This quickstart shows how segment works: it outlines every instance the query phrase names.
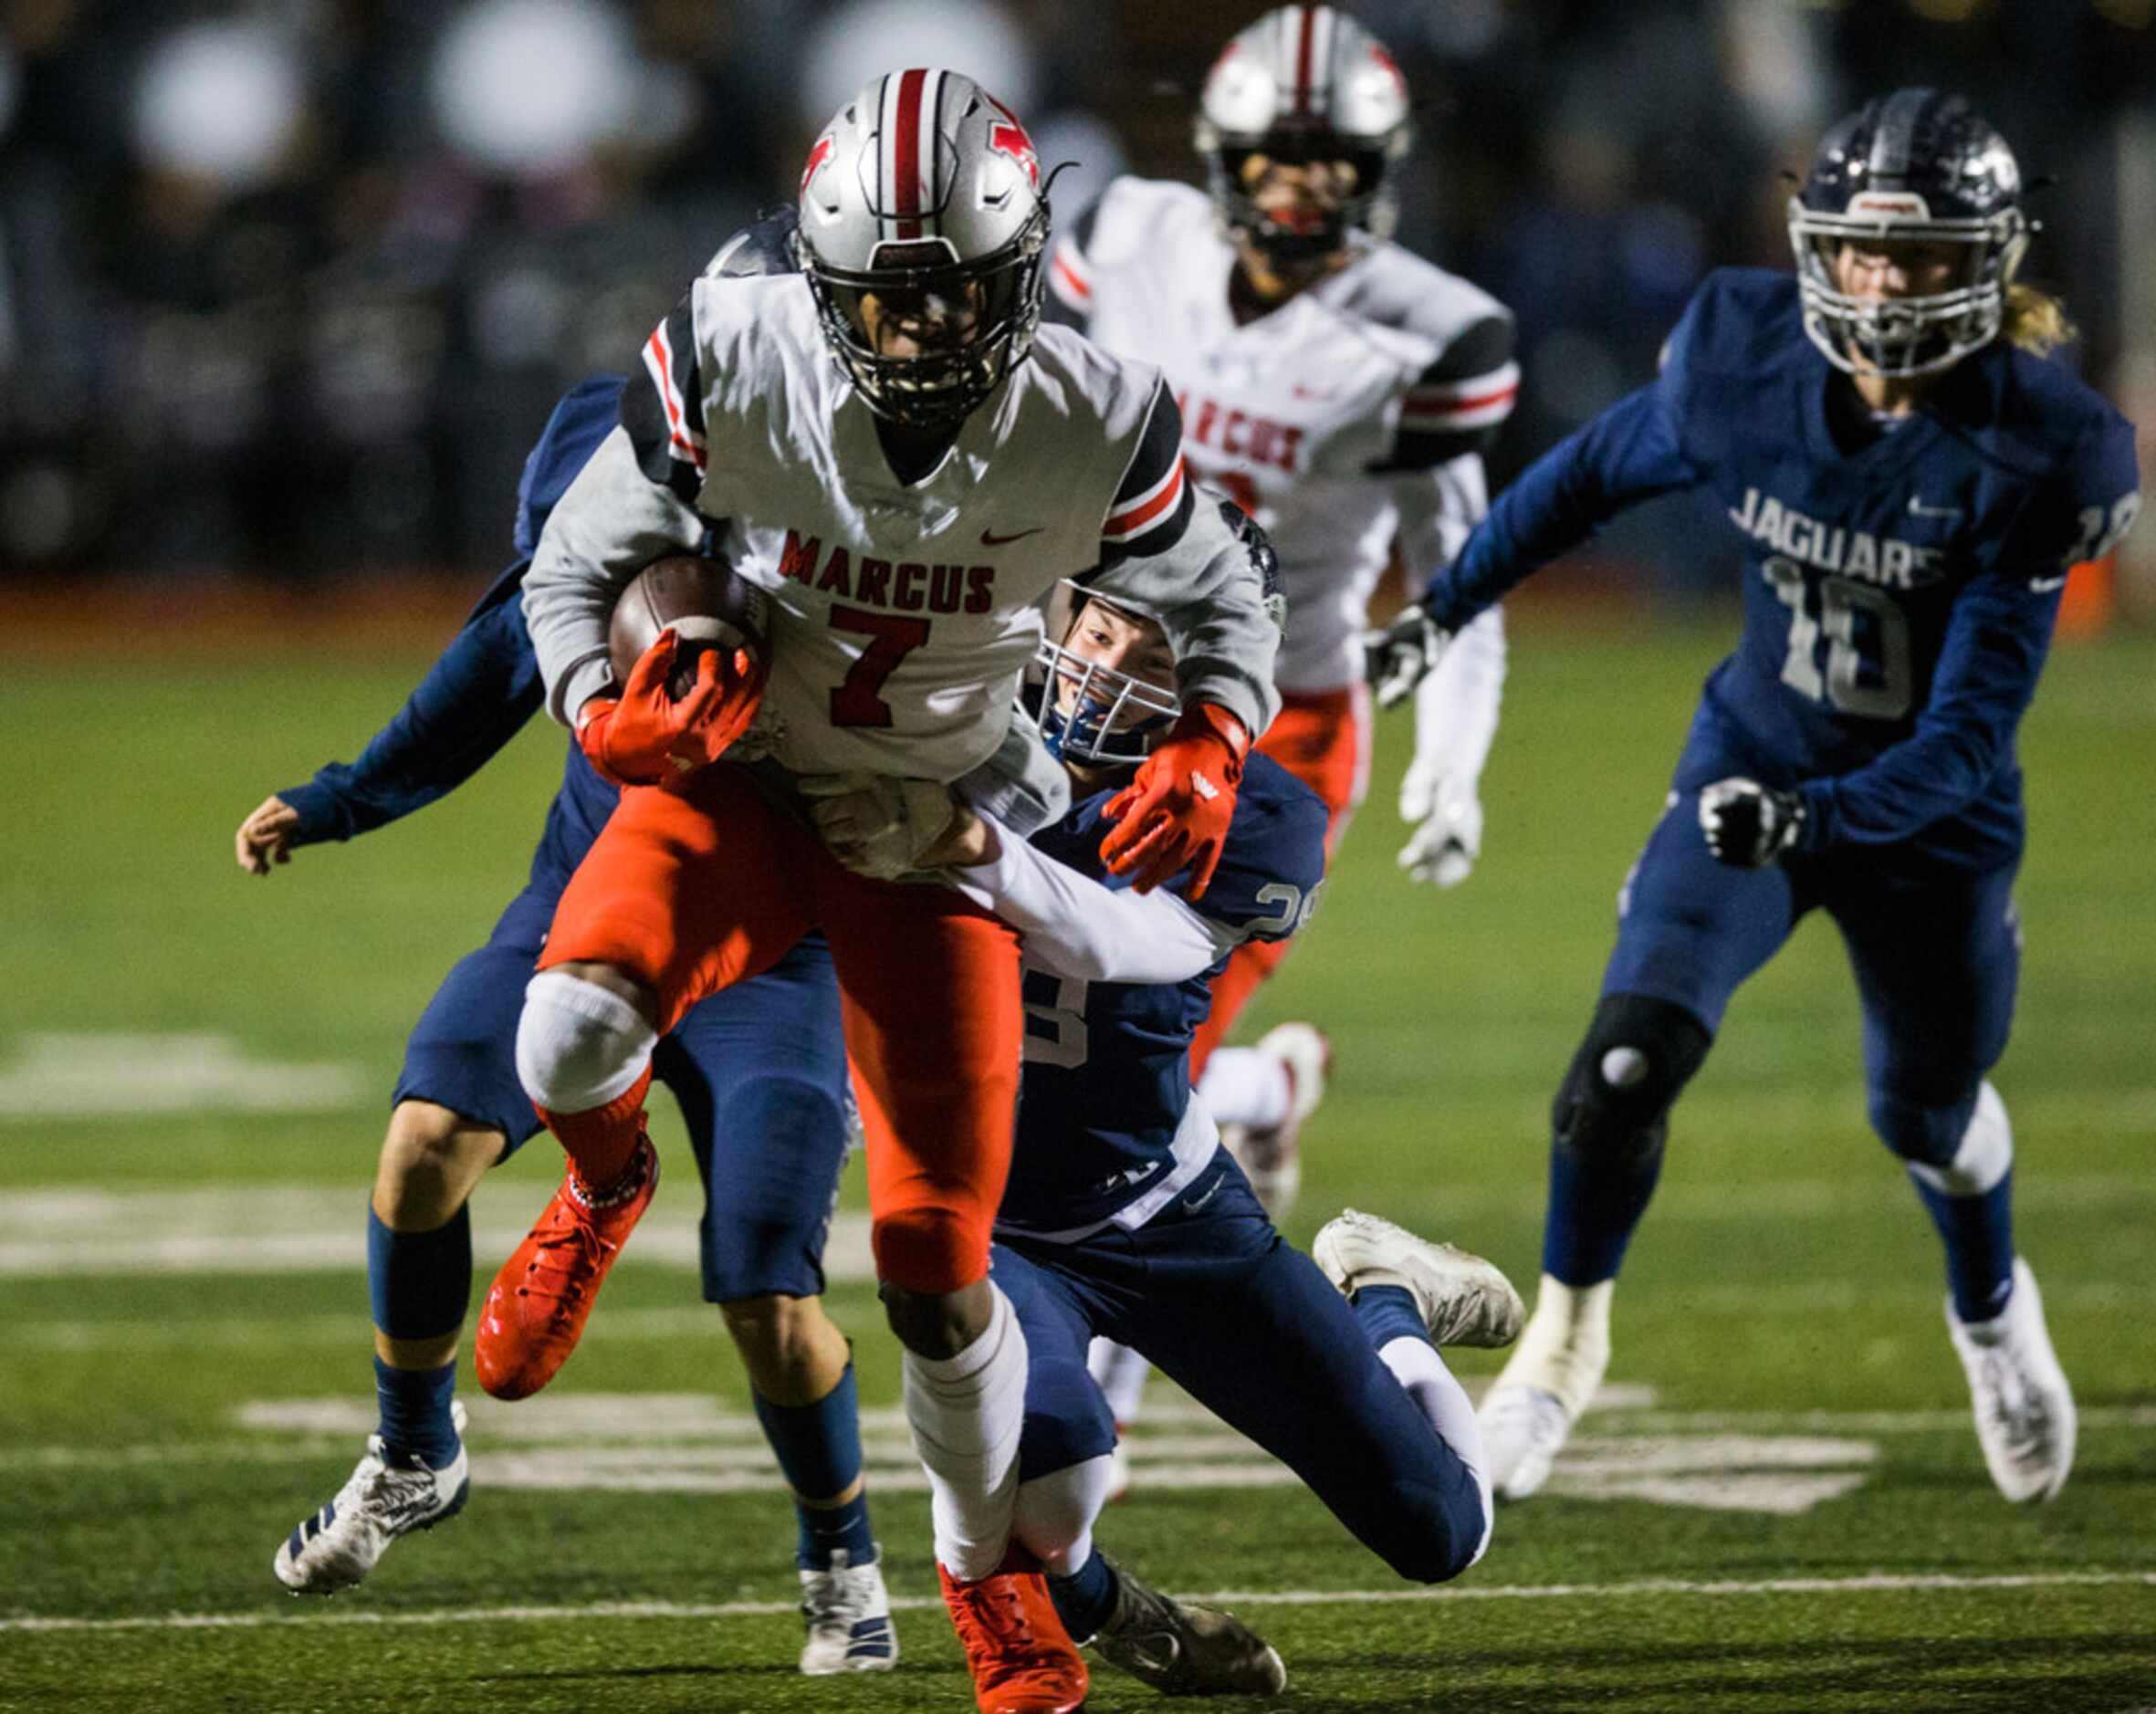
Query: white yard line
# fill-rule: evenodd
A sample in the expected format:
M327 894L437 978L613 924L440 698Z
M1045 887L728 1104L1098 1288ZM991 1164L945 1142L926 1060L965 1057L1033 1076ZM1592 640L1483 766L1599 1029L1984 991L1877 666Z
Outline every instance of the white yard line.
M1324 1591L1221 1591L1180 1598L1250 1607L1424 1604L1477 1601L1624 1599L1643 1596L1795 1596L1885 1593L2004 1593L2048 1588L2120 1586L2156 1587L2156 1571L2020 1573L1991 1575L1870 1573L1850 1577L1719 1581L1647 1579L1607 1583L1532 1585L1475 1584L1460 1587ZM0 1633L97 1633L145 1630L230 1630L355 1625L425 1625L625 1619L702 1620L793 1615L797 1603L774 1601L707 1604L652 1602L421 1610L403 1612L361 1611L207 1614L175 1614L99 1619L26 1615L0 1618ZM896 1597L890 1605L905 1611L937 1611L942 1601L926 1597Z
M470 1401L476 1457L485 1465L514 1460L519 1473L536 1473L549 1448L587 1462L596 1454L635 1459L694 1460L713 1473L757 1470L761 1484L776 1470L753 1416L712 1397L694 1395L574 1394L507 1406L476 1395ZM357 1397L257 1402L239 1407L238 1422L253 1437L163 1441L116 1447L19 1446L0 1448L0 1471L118 1469L187 1462L287 1466L351 1452L376 1425L372 1402ZM1967 1408L1889 1411L1792 1411L1682 1412L1629 1408L1621 1400L1651 1393L1632 1387L1591 1413L1572 1451L1601 1458L1624 1446L1648 1447L1669 1437L1965 1435L1971 1427ZM1182 1486L1174 1474L1197 1469L1192 1460L1230 1459L1239 1465L1255 1457L1251 1444L1190 1400L1162 1398L1130 1431L1129 1450L1154 1486ZM861 1411L864 1458L882 1471L916 1468L901 1410L885 1406ZM2092 1433L2156 1428L2156 1406L2088 1406L2079 1412L2079 1427ZM1205 1467L1209 1487L1226 1466Z
M120 1189L90 1184L26 1186L0 1189L0 1277L36 1278L186 1273L249 1274L362 1270L365 1265L365 1187L358 1179L348 1186L301 1183L143 1185ZM1656 1198L1657 1221L1718 1225L1739 1219L1839 1218L1905 1194L1884 1172L1879 1176L1666 1186ZM2139 1173L2032 1176L2015 1186L2016 1207L2026 1213L2147 1210L2156 1199L2156 1182ZM692 1269L697 1265L699 1200L693 1174L663 1186L657 1205L643 1223L623 1266ZM1862 1289L1836 1282L1802 1281L1778 1291L1767 1281L1693 1291L1684 1301L1699 1311L1806 1312L1852 1307L1865 1300ZM513 1249L541 1207L536 1188L483 1188L475 1204L476 1254L487 1266ZM1465 1232L1481 1218L1535 1218L1544 1207L1540 1185L1466 1185L1448 1189L1447 1201ZM847 1211L835 1219L825 1267L835 1281L872 1279L865 1215ZM2123 1286L2062 1282L2045 1293L2090 1310L2129 1302Z

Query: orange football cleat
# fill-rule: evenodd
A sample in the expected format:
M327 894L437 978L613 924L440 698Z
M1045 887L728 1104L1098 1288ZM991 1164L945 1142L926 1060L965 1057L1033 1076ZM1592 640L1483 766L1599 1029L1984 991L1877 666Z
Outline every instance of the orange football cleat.
M1071 1714L1083 1706L1089 1684L1086 1667L1055 1612L1043 1577L1031 1557L1014 1545L995 1574L977 1581L960 1582L938 1563L943 1596L966 1654L981 1714Z
M612 1199L593 1203L571 1167L539 1222L498 1270L484 1301L474 1345L475 1368L483 1388L491 1395L506 1400L524 1399L547 1385L577 1345L598 1291L631 1232L652 1200L658 1177L658 1159L648 1137L640 1135L632 1160L630 1186Z

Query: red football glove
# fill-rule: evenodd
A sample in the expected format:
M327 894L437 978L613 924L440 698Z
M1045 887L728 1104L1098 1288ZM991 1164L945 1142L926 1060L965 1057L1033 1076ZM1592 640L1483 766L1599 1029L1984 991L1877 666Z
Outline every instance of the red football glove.
M670 690L679 644L675 631L665 628L635 664L619 699L593 699L577 730L578 743L600 774L621 785L653 785L716 760L748 728L759 705L766 676L765 665L746 648L706 651L696 663L694 678L676 699Z
M1132 783L1103 807L1102 819L1115 825L1101 843L1101 854L1112 874L1136 873L1134 890L1146 893L1189 867L1194 873L1186 897L1198 900L1209 886L1231 820L1251 736L1237 716L1212 704L1196 704L1182 712L1166 737L1141 764Z

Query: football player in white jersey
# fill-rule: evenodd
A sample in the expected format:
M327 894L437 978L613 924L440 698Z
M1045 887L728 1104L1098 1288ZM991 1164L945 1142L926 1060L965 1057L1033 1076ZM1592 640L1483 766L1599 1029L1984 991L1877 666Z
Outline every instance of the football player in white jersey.
M1334 6L1296 5L1271 11L1230 41L1204 84L1195 133L1210 194L1177 183L1117 179L1058 241L1049 259L1050 312L1114 350L1160 364L1183 407L1186 462L1191 474L1227 491L1264 527L1278 555L1289 613L1276 674L1284 707L1260 747L1319 793L1330 812L1330 852L1366 789L1372 736L1359 643L1373 596L1396 549L1413 578L1447 562L1487 506L1481 450L1509 413L1518 386L1510 314L1489 295L1391 243L1393 168L1410 144L1408 89L1385 47ZM1283 1218L1300 1182L1295 1134L1322 1093L1330 1045L1309 1023L1283 1023L1250 1049L1219 1046L1243 1004L1287 954L1285 940L1241 946L1213 985L1213 1008L1193 1047L1193 1073L1269 1212ZM1476 785L1495 731L1505 659L1502 621L1495 609L1468 630L1418 694L1415 758L1401 785L1400 810L1413 830L1398 861L1410 878L1449 887L1464 879L1479 854L1482 819ZM1120 1422L1136 1417L1146 1366L1129 1353L1101 1346L1095 1370Z
M1371 739L1358 638L1395 548L1415 578L1446 562L1487 506L1481 448L1509 413L1517 387L1510 313L1489 295L1391 243L1394 167L1410 143L1409 92L1385 47L1334 6L1293 5L1272 9L1230 41L1205 81L1195 131L1210 195L1181 183L1117 179L1058 241L1049 260L1050 310L1114 351L1159 363L1183 407L1186 459L1190 474L1228 492L1265 528L1278 555L1289 616L1276 673L1284 707L1261 746L1325 800L1334 846L1366 788ZM1398 862L1412 878L1449 887L1466 876L1479 852L1482 818L1476 784L1494 731L1504 664L1502 631L1494 612L1457 647L1418 698L1416 758L1402 785L1401 812L1414 829ZM1315 1103L1327 1058L1324 1038L1307 1024L1282 1025L1256 1050L1217 1050L1244 1002L1287 953L1284 943L1244 947L1214 986L1214 1009L1194 1048L1193 1069L1224 1121L1245 1121L1237 1152L1277 1218L1295 1186L1294 1133Z
M1147 889L1189 869L1201 894L1232 813L1244 751L1274 714L1278 605L1261 538L1187 478L1177 402L1156 371L1038 323L1049 215L1033 148L1020 120L964 76L916 68L874 79L841 110L811 150L800 191L797 276L699 282L651 337L615 429L555 507L526 581L526 611L553 713L629 790L563 894L518 1027L519 1074L571 1161L562 1190L488 1292L475 1346L482 1384L508 1397L541 1387L566 1357L656 1174L641 1114L653 1040L701 996L762 968L816 926L831 942L867 1135L873 1243L890 1321L904 1346L905 1403L931 1480L945 1591L985 1710L1067 1709L1083 1698L1084 1674L1032 1565L1006 1554L1028 1363L1010 1305L987 1276L989 1230L1008 1171L1022 1026L1016 934L947 886L896 881L947 826L950 784L986 802L1060 770L1010 719L1019 675L1041 640L1042 600L1070 576L1160 622L1177 650L1183 716L1125 793L1101 850L1115 871ZM678 701L667 690L677 640L666 632L621 685L608 660L607 622L618 592L644 563L706 543L764 593L769 650L709 651ZM816 774L883 794L899 813L876 877L843 869L811 832L798 781Z

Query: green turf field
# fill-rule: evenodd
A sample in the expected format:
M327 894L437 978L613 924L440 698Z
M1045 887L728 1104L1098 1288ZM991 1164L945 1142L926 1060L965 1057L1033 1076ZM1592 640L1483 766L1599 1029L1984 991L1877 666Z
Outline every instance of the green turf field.
M870 1458L905 1656L896 1674L834 1683L795 1675L790 1521L758 1456L742 1382L683 1261L698 1204L693 1173L675 1170L563 1381L523 1407L474 1399L474 1501L450 1528L397 1545L367 1586L325 1604L296 1602L269 1575L278 1540L344 1479L372 1419L360 1222L402 1038L437 979L518 884L560 762L559 737L538 728L455 800L352 848L315 848L265 883L233 867L230 830L265 793L359 746L424 662L64 674L0 659L0 722L18 763L0 837L0 1709L965 1709L971 1698L927 1563L926 1514L899 1427L895 1353L855 1257L832 1301L859 1344ZM1937 1249L1900 1173L1864 1128L1855 1002L1832 930L1814 924L1734 1006L1723 1042L1680 1110L1663 1185L1617 1295L1611 1403L1588 1419L1547 1496L1502 1514L1491 1555L1454 1586L1409 1590L1251 1451L1161 1387L1136 1442L1139 1489L1104 1523L1107 1546L1175 1592L1220 1592L1279 1644L1292 1674L1282 1709L2120 1709L2156 1704L2156 1185L2148 1164L2156 1129L2156 641L2067 650L2054 662L2025 736L2035 837L2021 892L2028 944L2017 1036L1998 1076L2018 1134L2020 1227L2083 1411L2079 1460L2066 1495L2040 1511L2008 1509L1989 1488L1942 1324ZM1399 724L1309 940L1248 1024L1309 1015L1336 1037L1336 1089L1310 1128L1297 1239L1349 1203L1486 1251L1533 1287L1549 1094L1589 1011L1619 879L1652 819L1701 675L1729 632L1522 634L1490 776L1485 866L1457 894L1411 890L1392 873ZM543 1141L484 1186L476 1204L482 1280L547 1195L559 1159ZM1091 1708L1140 1710L1154 1694L1104 1669Z

